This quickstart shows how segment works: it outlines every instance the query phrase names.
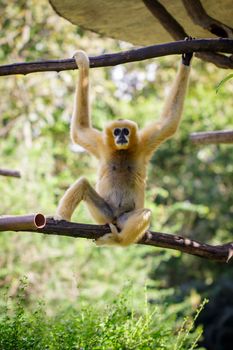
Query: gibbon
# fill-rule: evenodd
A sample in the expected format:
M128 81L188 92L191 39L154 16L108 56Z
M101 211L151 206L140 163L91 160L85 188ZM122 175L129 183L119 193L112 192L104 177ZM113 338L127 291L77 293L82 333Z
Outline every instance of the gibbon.
M81 177L66 191L59 204L54 218L58 220L70 220L73 212L82 199L86 204L92 216L98 224L109 224L111 233L105 235L96 240L96 245L110 245L127 246L140 240L145 233L149 229L151 217L151 210L144 208L144 195L146 183L146 170L148 163L154 152L162 142L173 136L177 129L180 121L189 78L192 53L183 54L177 75L165 103L160 120L154 122L139 131L136 122L120 119L109 123L102 132L93 128L91 122L89 100L89 59L85 52L80 50L75 52L74 57L79 70L79 77L75 94L73 113L71 121L71 138L73 142L80 145L96 157L99 162L98 178L95 190L85 177Z

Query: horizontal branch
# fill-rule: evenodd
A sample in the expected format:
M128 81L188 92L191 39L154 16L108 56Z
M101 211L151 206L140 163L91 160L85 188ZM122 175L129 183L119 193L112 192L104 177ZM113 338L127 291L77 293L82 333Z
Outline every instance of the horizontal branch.
M42 214L35 214L33 219L33 215L27 216L5 217L0 217L0 231L30 231L38 233L66 236L77 238L77 237L95 240L107 233L111 233L108 225L98 225L82 224L64 221L57 221L50 218L46 218L46 225ZM233 254L233 242L226 244L214 246L206 244L177 235L157 232L147 232L140 242L137 243L140 244L164 248L173 249L189 254L215 261L220 262L229 262Z
M233 130L227 131L228 130L221 131L201 132L196 132L191 134L190 137L191 141L195 144L218 144L223 143L228 144L233 143Z
M20 172L18 171L6 169L0 169L0 174L1 176L14 177L20 178L21 176Z
M129 62L139 61L147 59L170 55L186 53L187 52L216 52L233 53L233 39L199 39L188 41L183 40L179 41L156 45L126 51L117 53L100 55L101 56L90 57L90 67L92 68L112 66ZM71 59L37 61L33 62L17 63L0 66L0 76L19 74L27 74L36 72L55 71L73 70L77 68L74 58L69 58ZM223 56L223 58L228 68L233 68L233 61L227 56Z

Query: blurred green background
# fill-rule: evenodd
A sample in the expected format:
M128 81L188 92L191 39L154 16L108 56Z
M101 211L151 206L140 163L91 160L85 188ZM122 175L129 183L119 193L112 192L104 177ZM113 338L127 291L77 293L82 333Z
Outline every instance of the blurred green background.
M176 251L134 246L125 249L117 248L97 248L94 243L85 240L28 233L3 232L0 236L0 286L3 293L0 301L3 305L6 296L15 297L18 293L23 275L27 277L25 309L30 310L39 298L45 300L47 314L52 315L75 304L85 303L93 305L97 309L113 302L127 284L133 292L133 299L137 310L144 299L144 290L147 285L147 297L150 305L160 305L165 316L176 315L175 325L183 315L192 313L206 296L210 301L201 314L200 321L204 325L205 345L207 349L228 349L229 329L233 330L232 264L219 264L183 254ZM194 58L189 92L186 100L183 121L175 137L163 144L155 154L149 167L146 206L153 211L152 229L163 232L184 234L189 237L212 244L217 244L232 241L233 215L232 193L233 173L233 161L232 146L223 145L195 146L189 141L189 133L199 131L223 130L232 127L233 111L232 101L233 83L229 80L216 95L216 86L229 72ZM21 170L22 179L0 177L0 215L39 212L50 215L54 213L59 200L67 187L83 174L94 184L96 176L96 160L81 149L72 146L69 137L69 127L77 71L66 71L58 73L52 72L0 77L0 167ZM47 1L28 0L11 3L5 0L0 0L0 64L47 59L70 58L76 49L84 49L91 56L128 49L131 45L99 36L76 27L55 14ZM91 70L91 85L92 113L94 126L101 129L107 121L116 118L128 118L134 120L141 126L159 117L164 99L175 75L180 56L172 56L114 67ZM91 223L91 218L82 204L73 217L74 221Z

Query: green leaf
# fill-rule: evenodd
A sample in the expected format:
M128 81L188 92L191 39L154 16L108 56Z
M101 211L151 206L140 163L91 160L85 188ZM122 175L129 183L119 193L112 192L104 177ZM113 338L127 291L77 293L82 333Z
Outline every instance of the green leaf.
M216 93L218 93L220 88L223 86L221 85L223 85L229 80L232 78L233 78L233 73L231 74L230 74L223 79L217 86L216 89Z

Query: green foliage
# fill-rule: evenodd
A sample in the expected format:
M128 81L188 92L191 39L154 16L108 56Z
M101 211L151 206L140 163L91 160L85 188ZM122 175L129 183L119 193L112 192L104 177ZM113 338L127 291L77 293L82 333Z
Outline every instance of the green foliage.
M174 317L164 317L159 308L151 307L146 300L140 311L136 310L132 303L132 297L129 286L115 299L111 305L106 305L104 309L99 310L89 305L79 305L77 310L76 304L52 317L46 314L45 310L46 306L41 302L30 312L26 310L25 306L26 282L21 282L20 290L17 295L2 307L0 319L0 348L3 350L15 350L48 349L52 350L91 349L101 350L118 349L130 349L147 350L151 349L166 350L179 350L192 349L196 348L196 342L200 337L202 332L200 328L194 331L194 321L203 307L204 303L199 308L194 319L185 319L178 330L172 326Z

